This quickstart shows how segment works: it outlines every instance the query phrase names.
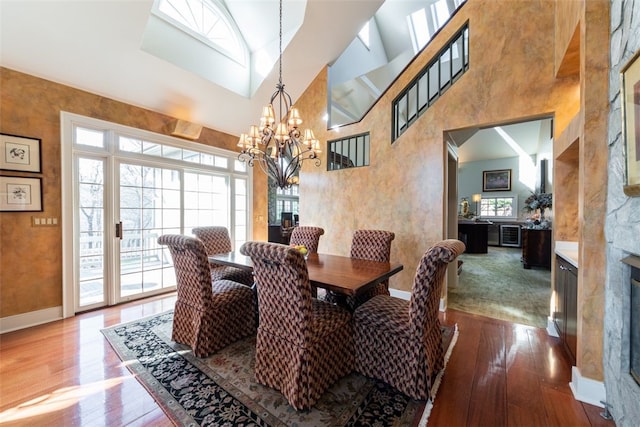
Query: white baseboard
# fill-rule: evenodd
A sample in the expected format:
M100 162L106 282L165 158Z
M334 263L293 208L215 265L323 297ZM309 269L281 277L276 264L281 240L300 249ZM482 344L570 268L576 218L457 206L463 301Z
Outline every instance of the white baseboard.
M411 292L399 290L391 288L388 290L390 291L390 295L394 297L406 300L410 300L411 294Z
M411 292L393 289L394 288L390 288L389 291L390 291L390 295L394 297L406 300L410 300L411 296ZM440 302L439 310L443 312L446 311L445 303L445 299L441 297Z
M0 334L42 324L61 319L63 318L62 311L62 306L59 306L30 312L17 315L0 318Z
M601 402L606 402L606 391L603 382L593 380L582 376L578 368L574 366L572 368L572 380L569 384L575 399L599 407L605 407Z
M557 330L556 325L551 316L548 317L547 327L546 329L549 336L558 338L559 334Z

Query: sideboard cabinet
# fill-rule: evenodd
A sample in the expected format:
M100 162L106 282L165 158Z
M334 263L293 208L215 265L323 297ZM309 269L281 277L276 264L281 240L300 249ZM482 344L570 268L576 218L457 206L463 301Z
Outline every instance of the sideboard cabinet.
M547 269L551 269L551 242L552 236L551 229L534 229L522 228L522 258L523 266L526 270L533 266L538 267L542 267Z
M556 292L556 297L553 318L557 330L565 350L574 366L576 362L577 338L577 268L560 257L556 255L556 278L555 282Z

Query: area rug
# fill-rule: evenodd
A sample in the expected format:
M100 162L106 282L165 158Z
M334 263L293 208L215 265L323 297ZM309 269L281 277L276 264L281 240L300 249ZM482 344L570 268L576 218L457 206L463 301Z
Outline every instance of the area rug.
M524 269L521 260L522 249L501 247L489 247L488 254L461 254L458 260L463 261L460 269L457 287L448 289L448 308L454 309L535 327L546 328L550 311L551 287L551 271L541 268Z
M201 426L351 426L362 425L389 426L425 426L433 402L415 401L382 382L373 380L354 373L342 379L328 390L311 411L295 411L279 392L256 383L254 377L255 336L237 342L207 358L196 358L189 348L171 341L173 311L143 319L104 329L103 334L121 358L173 422L178 425ZM445 367L457 339L457 326L443 326L443 345L446 350ZM436 381L436 391L444 372L443 368Z

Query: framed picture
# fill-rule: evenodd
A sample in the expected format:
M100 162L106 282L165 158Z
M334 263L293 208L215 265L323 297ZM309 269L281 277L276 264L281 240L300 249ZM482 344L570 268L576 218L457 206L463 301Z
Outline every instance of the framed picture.
M500 191L511 191L511 169L505 169L501 170L483 171L483 192Z
M0 161L0 169L5 170L30 172L41 173L41 139L24 137L15 135L0 133L0 142L1 146Z
M42 203L42 178L32 178L5 176L0 176L0 212L38 212L43 210Z
M621 87L623 134L623 139L625 144L626 168L624 191L628 196L640 196L640 59L640 51L638 51L622 69L621 74Z

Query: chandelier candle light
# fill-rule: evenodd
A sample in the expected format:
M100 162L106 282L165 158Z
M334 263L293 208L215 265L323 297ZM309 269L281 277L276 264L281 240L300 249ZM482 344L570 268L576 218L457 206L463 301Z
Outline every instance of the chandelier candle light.
M321 152L319 143L311 129L306 129L303 135L298 127L303 123L297 108L292 105L291 97L285 90L282 81L282 0L280 0L279 21L280 26L279 37L279 81L269 103L263 110L259 126L252 125L248 134L241 134L238 145L241 149L238 160L245 161L251 166L257 161L261 168L273 181L276 187L284 189L298 183L298 173L304 160L315 159L316 166L320 166L321 162L319 156ZM279 117L275 116L274 101L278 103Z

